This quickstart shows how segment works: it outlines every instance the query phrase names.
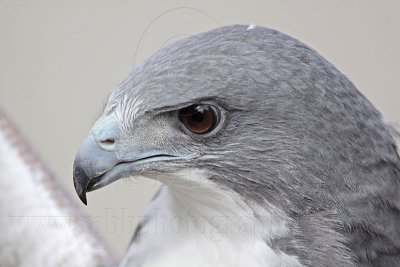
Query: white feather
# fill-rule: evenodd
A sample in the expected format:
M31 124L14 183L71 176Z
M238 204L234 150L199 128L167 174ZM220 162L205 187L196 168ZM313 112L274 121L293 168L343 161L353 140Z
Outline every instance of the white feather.
M254 23L253 23L249 25L247 29L247 30L251 30L256 28L258 26Z
M265 240L276 237L282 236L289 230L286 226L288 219L279 211L271 206L267 209L260 207L255 204L250 208L237 194L221 188L208 180L203 172L199 170L185 170L172 175L165 176L161 179L168 185L162 188L158 196L151 204L142 221L142 228L121 266L125 267L138 266L148 267L211 266L250 266L254 267L277 266L298 267L302 266L296 257L287 255L268 246Z

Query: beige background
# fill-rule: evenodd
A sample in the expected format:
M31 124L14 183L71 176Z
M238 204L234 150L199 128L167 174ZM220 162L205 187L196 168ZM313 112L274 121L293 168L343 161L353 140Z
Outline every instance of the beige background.
M73 159L78 146L95 120L99 109L109 93L132 67L134 63L153 53L160 47L178 38L222 25L237 23L247 24L255 22L259 25L275 28L296 37L317 50L347 75L368 98L389 118L400 122L400 108L398 101L400 94L400 1L396 0L329 0L224 1L220 0L194 1L173 0L167 1L56 1L0 0L0 104L13 118L78 203L73 189L71 173ZM100 230L121 254L125 249L140 215L158 185L144 179L130 182L123 181L88 195L89 206L85 209L94 219Z

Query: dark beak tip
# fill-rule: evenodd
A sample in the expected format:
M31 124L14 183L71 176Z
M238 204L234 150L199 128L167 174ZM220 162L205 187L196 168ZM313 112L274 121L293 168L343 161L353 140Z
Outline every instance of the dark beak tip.
M79 197L82 202L86 207L87 205L87 201L86 194L83 194L79 195Z
M81 168L74 166L74 173L73 177L74 185L75 190L79 198L82 202L83 204L87 206L87 201L86 194L88 182L89 179L85 173Z
M83 204L87 206L86 190L83 190L85 189L80 186L82 185L77 184L74 178L74 184L75 190L79 198L83 203Z

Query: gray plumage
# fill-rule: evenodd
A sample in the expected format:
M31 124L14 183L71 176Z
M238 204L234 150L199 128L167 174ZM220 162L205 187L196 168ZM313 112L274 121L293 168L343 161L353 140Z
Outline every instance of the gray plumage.
M100 188L122 178L143 175L166 183L151 202L143 220L134 235L131 246L121 263L120 267L141 266L254 266L394 267L400 264L400 160L391 129L382 116L343 74L313 50L295 39L271 29L234 25L220 28L184 39L162 49L138 66L112 93L103 112L79 150L74 165L74 185L79 196L86 205L86 192ZM222 113L217 128L203 135L191 133L183 125L178 115L181 109L198 103L215 107ZM159 218L186 219L181 231L151 228L159 225ZM218 223L215 218L231 219L226 226ZM249 222L253 224L249 231L243 229ZM106 252L102 252L105 261L110 259Z
M188 165L207 170L211 173L210 179L221 186L235 191L246 201L253 200L263 205L269 203L286 213L291 219L290 234L282 238L270 241L270 245L292 255L297 255L305 266L400 266L400 161L395 142L380 114L346 77L316 52L300 42L277 31L259 27L247 31L245 26L228 26L185 39L159 51L140 66L112 93L104 113L114 112L119 115L121 125L129 137L129 144L124 143L121 149L139 149L131 144L140 144L141 134L152 135L151 131L164 131L164 140L180 153L198 153L200 157L188 162L180 162L159 168L160 173ZM187 104L208 101L222 105L226 113L222 128L212 137L196 139L183 133L173 134L178 123L171 113L165 112ZM145 125L149 132L137 132L138 124Z

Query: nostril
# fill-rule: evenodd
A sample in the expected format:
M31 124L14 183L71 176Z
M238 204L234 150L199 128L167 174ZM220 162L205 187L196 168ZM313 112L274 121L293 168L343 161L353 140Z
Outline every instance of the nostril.
M108 139L101 141L102 144L107 145L112 145L116 142L115 141L114 139Z
M108 139L100 140L98 143L101 148L108 151L112 151L115 147L115 139L111 138L106 138Z

